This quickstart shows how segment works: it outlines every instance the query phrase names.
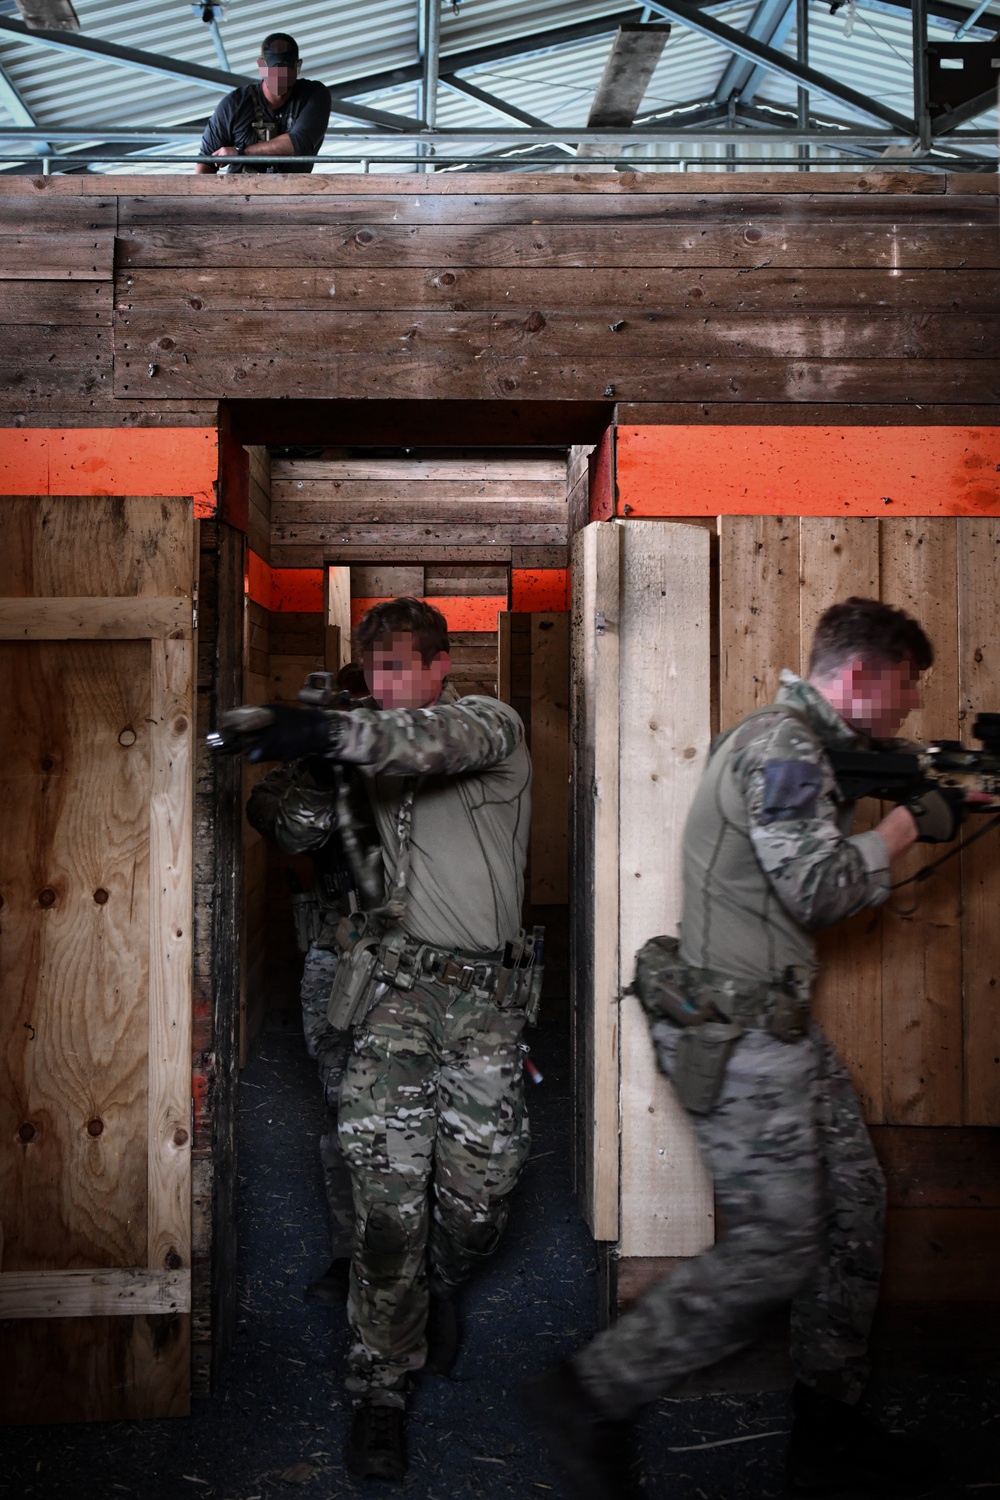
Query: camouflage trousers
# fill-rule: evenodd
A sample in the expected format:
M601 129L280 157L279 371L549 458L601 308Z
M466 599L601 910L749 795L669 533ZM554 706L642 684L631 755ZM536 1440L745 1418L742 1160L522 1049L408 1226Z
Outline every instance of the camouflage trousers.
M791 1353L797 1378L841 1400L856 1401L867 1379L867 1341L879 1289L885 1210L884 1183L847 1070L816 1027L796 1044L781 1043L762 1031L748 1031L730 1057L717 1106L708 1116L691 1116L705 1160L713 1174L720 1238L714 1247L687 1261L644 1295L631 1311L574 1357L581 1378L607 1414L625 1419L686 1375L710 1365L752 1342L766 1313L791 1300ZM664 1070L669 1073L680 1030L662 1021L652 1028Z
M355 1031L355 1044L340 1096L340 1144L352 1172L357 1227L348 1308L353 1333L347 1387L355 1400L371 1398L391 1406L404 1404L411 1372L421 1369L426 1357L426 1328L431 1282L445 1294L462 1282L476 1264L495 1250L507 1220L508 1201L529 1149L520 1039L525 1017L520 1011L498 1009L488 994L425 981L407 993L391 988Z
M327 1019L327 1004L338 961L338 955L312 945L306 956L300 989L304 1037L309 1056L317 1063L326 1110L325 1127L320 1138L320 1156L329 1213L332 1254L334 1258L350 1256L353 1239L354 1212L350 1174L338 1144L338 1098L351 1044L351 1033L332 1029Z

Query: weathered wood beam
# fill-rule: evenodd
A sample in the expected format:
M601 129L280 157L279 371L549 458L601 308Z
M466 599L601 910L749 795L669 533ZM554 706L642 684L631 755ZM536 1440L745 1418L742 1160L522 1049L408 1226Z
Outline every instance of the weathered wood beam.
M16 0L17 6L27 26L32 29L72 31L76 32L80 30L80 23L73 6L70 0Z
M594 95L587 121L588 126L614 127L632 125L671 31L670 25L650 24L621 26L616 35L603 73Z

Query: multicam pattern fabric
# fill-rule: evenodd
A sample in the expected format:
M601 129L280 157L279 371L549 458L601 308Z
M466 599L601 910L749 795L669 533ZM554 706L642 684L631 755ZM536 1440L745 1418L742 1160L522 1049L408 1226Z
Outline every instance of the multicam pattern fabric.
M780 983L789 966L815 972L815 951L811 933L888 898L888 855L882 838L875 830L851 836L848 832L853 806L840 799L825 748L859 746L863 741L810 684L786 671L775 705L751 716L717 743L692 806L684 836L684 904L680 955L695 967L718 970L742 981Z
M821 1033L812 1027L809 1037L791 1045L758 1031L748 1032L732 1054L717 1105L708 1117L691 1116L702 1152L713 1174L721 1238L713 1248L681 1264L574 1359L581 1378L605 1413L623 1419L671 1388L683 1376L710 1365L752 1342L766 1313L792 1299L792 1357L797 1377L839 1399L855 1401L867 1379L866 1344L878 1294L884 1221L885 1187L847 1071ZM652 1030L662 1066L669 1076L681 1030L661 1021Z
M348 712L330 711L330 757L363 766L370 774L408 775L454 775L470 770L483 771L511 757L524 738L523 726L515 711L492 697L469 696L456 700L441 701L430 707L415 709L358 709Z
M354 1235L354 1218L351 1177L338 1142L338 1103L341 1085L351 1048L351 1033L331 1028L327 1019L327 1005L338 962L338 956L313 945L306 956L300 990L304 1037L309 1056L316 1062L322 1087L326 1113L324 1130L320 1138L320 1154L329 1213L332 1257L345 1257L351 1255Z
M354 1048L340 1096L339 1140L353 1177L356 1236L349 1302L353 1338L347 1387L355 1399L373 1398L386 1404L404 1404L410 1373L422 1367L426 1356L425 1331L431 1280L443 1291L456 1287L497 1245L508 1215L507 1200L529 1151L529 1132L523 1096L520 1038L524 1023L523 1012L499 1009L486 991L467 992L427 979L407 993L392 988L356 1030Z

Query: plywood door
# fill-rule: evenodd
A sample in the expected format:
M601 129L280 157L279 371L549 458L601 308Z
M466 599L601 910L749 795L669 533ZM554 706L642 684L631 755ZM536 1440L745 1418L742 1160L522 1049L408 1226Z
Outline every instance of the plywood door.
M0 694L5 724L0 800L4 834L0 866L0 1023L3 1033L0 1055L0 1357L4 1370L0 1415L17 1422L162 1416L187 1411L190 1356L191 955L193 643L191 601L194 561L191 501L135 497L81 498L0 498Z

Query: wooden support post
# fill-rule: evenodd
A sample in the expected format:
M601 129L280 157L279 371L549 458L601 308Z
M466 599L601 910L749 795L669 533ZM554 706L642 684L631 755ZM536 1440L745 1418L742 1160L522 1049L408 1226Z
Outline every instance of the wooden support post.
M710 538L706 530L672 522L629 522L621 527L619 756L620 986L631 983L635 953L651 935L676 931L681 913L680 845L685 818L701 774L710 736ZM645 1014L635 996L624 996L621 1013L621 1256L689 1256L713 1243L713 1192L688 1117L657 1067Z

